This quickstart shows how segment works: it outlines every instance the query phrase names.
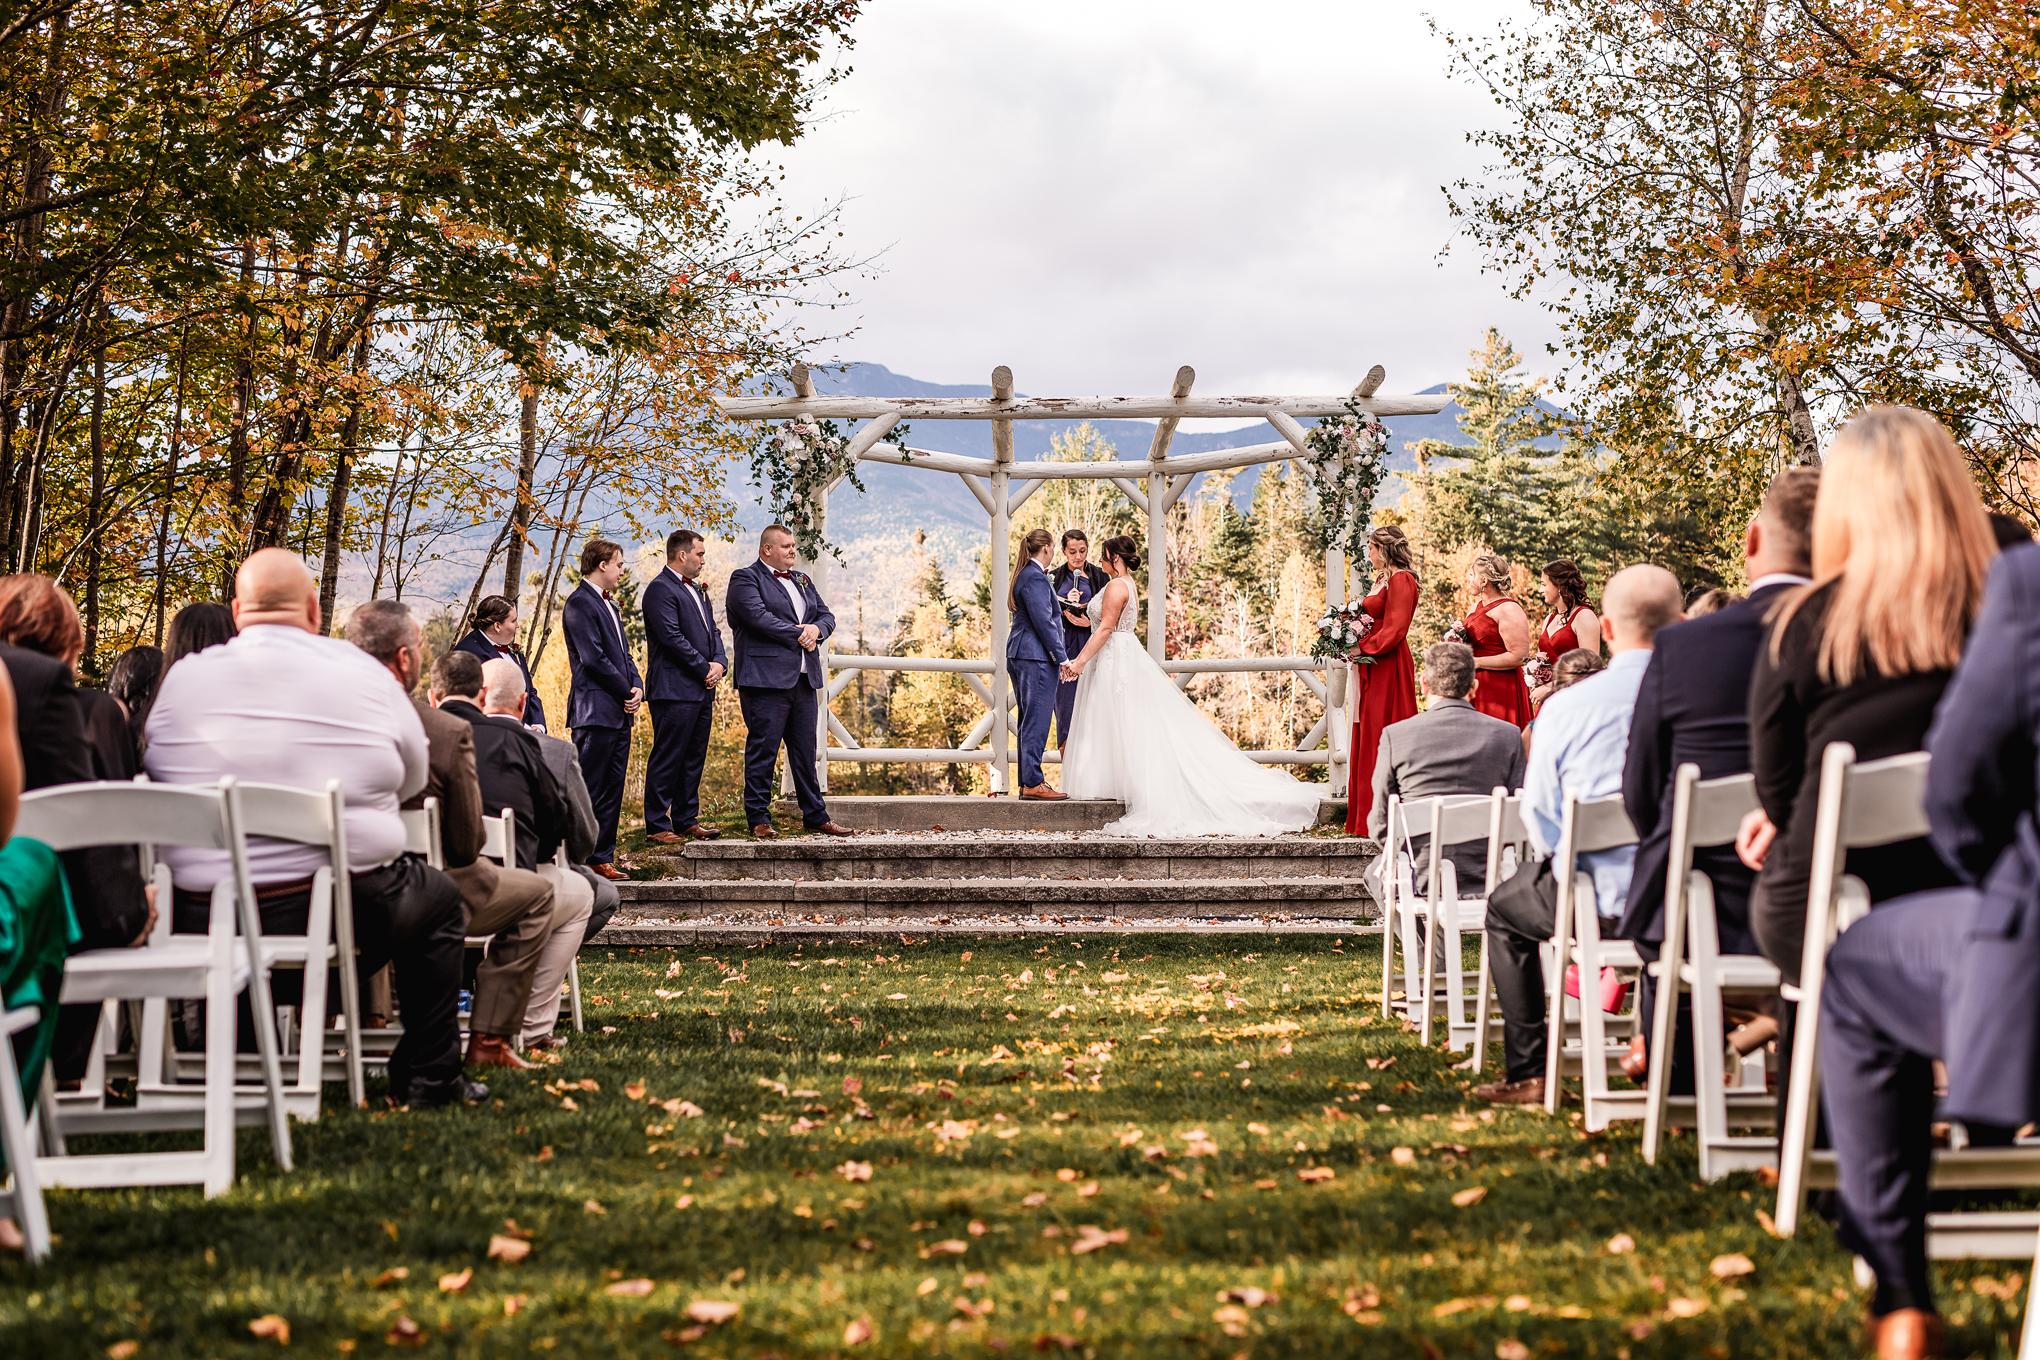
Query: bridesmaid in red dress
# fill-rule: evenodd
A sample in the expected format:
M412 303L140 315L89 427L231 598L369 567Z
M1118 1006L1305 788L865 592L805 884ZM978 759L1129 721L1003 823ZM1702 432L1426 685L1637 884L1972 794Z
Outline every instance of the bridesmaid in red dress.
M1534 717L1528 688L1521 665L1531 654L1530 631L1526 611L1507 593L1512 580L1507 558L1491 553L1477 557L1468 572L1466 583L1478 600L1463 622L1475 659L1476 679L1470 702L1476 710L1515 724L1520 730Z
M1577 565L1569 559L1557 559L1546 565L1539 579L1547 613L1539 632L1537 652L1545 667L1545 682L1531 689L1532 703L1539 706L1556 688L1554 666L1559 657L1578 647L1599 654L1603 648L1599 621L1588 599L1585 581Z
M1362 609L1376 620L1375 626L1350 656L1373 658L1370 663L1353 666L1350 703L1354 718L1349 756L1348 834L1365 835L1372 794L1372 774L1382 730L1388 725L1417 715L1415 671L1406 638L1421 591L1412 567L1412 549L1401 528L1385 525L1370 532L1366 548L1378 588L1361 602Z

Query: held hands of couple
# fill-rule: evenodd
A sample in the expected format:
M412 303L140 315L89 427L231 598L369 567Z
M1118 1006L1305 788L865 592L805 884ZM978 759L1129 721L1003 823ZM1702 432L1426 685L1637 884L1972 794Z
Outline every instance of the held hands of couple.
M1082 660L1070 660L1063 663L1060 668L1059 675L1060 680L1065 681L1077 680L1082 675L1086 662Z

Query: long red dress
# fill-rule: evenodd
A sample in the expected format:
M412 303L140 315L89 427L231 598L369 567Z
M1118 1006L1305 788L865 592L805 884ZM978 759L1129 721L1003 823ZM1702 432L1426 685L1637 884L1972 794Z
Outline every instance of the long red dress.
M1549 665L1553 665L1560 656L1584 645L1578 639L1573 627L1573 621L1584 606L1577 606L1561 618L1554 616L1547 617L1540 632L1538 652L1541 658Z
M1471 703L1476 710L1510 722L1519 728L1526 727L1534 716L1527 683L1518 666L1509 670L1477 669ZM1465 618L1468 640L1476 658L1499 655L1508 651L1502 640L1500 629L1490 616L1491 607L1509 600L1505 598L1477 605Z
M1419 597L1419 583L1412 572L1395 570L1381 588L1360 602L1363 610L1378 621L1359 647L1361 654L1379 658L1371 664L1353 666L1350 701L1354 719L1349 761L1348 833L1364 836L1371 806L1373 770L1381 733L1385 726L1417 715L1415 668L1406 639Z

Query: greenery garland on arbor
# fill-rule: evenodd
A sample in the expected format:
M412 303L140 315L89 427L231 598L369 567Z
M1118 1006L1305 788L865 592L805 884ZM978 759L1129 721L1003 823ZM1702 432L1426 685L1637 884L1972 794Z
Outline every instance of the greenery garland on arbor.
M1374 497L1387 472L1385 452L1391 433L1372 412L1360 409L1355 399L1348 399L1343 415L1322 418L1308 433L1306 470L1315 493L1315 503L1305 522L1304 533L1318 553L1337 548L1351 561L1363 560Z
M815 562L825 550L841 562L841 553L827 541L812 512L827 488L841 478L862 494L866 489L854 470L859 460L848 455L849 440L833 421L796 418L767 427L751 458L751 474L774 518L792 530L800 557ZM899 422L880 439L904 450L909 427Z

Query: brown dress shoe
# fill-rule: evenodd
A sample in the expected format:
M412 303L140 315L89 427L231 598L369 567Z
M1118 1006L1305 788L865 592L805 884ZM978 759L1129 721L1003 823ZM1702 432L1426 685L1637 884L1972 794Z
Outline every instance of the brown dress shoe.
M1473 1094L1493 1104L1514 1105L1541 1105L1545 1098L1545 1080L1541 1077L1514 1081L1504 1081L1492 1083L1475 1088Z
M1869 1319L1867 1329L1878 1360L1927 1360L1943 1355L1943 1324L1937 1313L1921 1309L1901 1309Z
M536 1065L526 1061L515 1052L506 1038L493 1035L473 1034L464 1061L471 1066L498 1067L517 1069L529 1069Z
M831 821L805 828L808 832L837 836L847 837L856 834L851 830L841 826Z
M1023 788L1019 796L1023 799L1050 801L1066 800L1067 795L1061 793L1044 783L1030 788Z
M536 1052L564 1050L567 1046L568 1038L556 1033L550 1033L525 1043L526 1051Z
M685 829L682 835L686 837L698 840L710 840L718 838L722 832L718 829L696 824Z
M1620 1070L1631 1080L1639 1084L1643 1083L1648 1073L1649 1063L1646 1042L1642 1036L1635 1036L1631 1041L1630 1047L1619 1063Z
M751 827L751 833L754 838L760 840L771 840L780 839L779 834L770 824L759 824Z
M668 845L685 844L685 837L670 830L649 833L647 837L648 841L655 844Z
M599 876L609 880L619 882L628 881L628 876L623 872L619 870L611 863L599 863L586 866Z

